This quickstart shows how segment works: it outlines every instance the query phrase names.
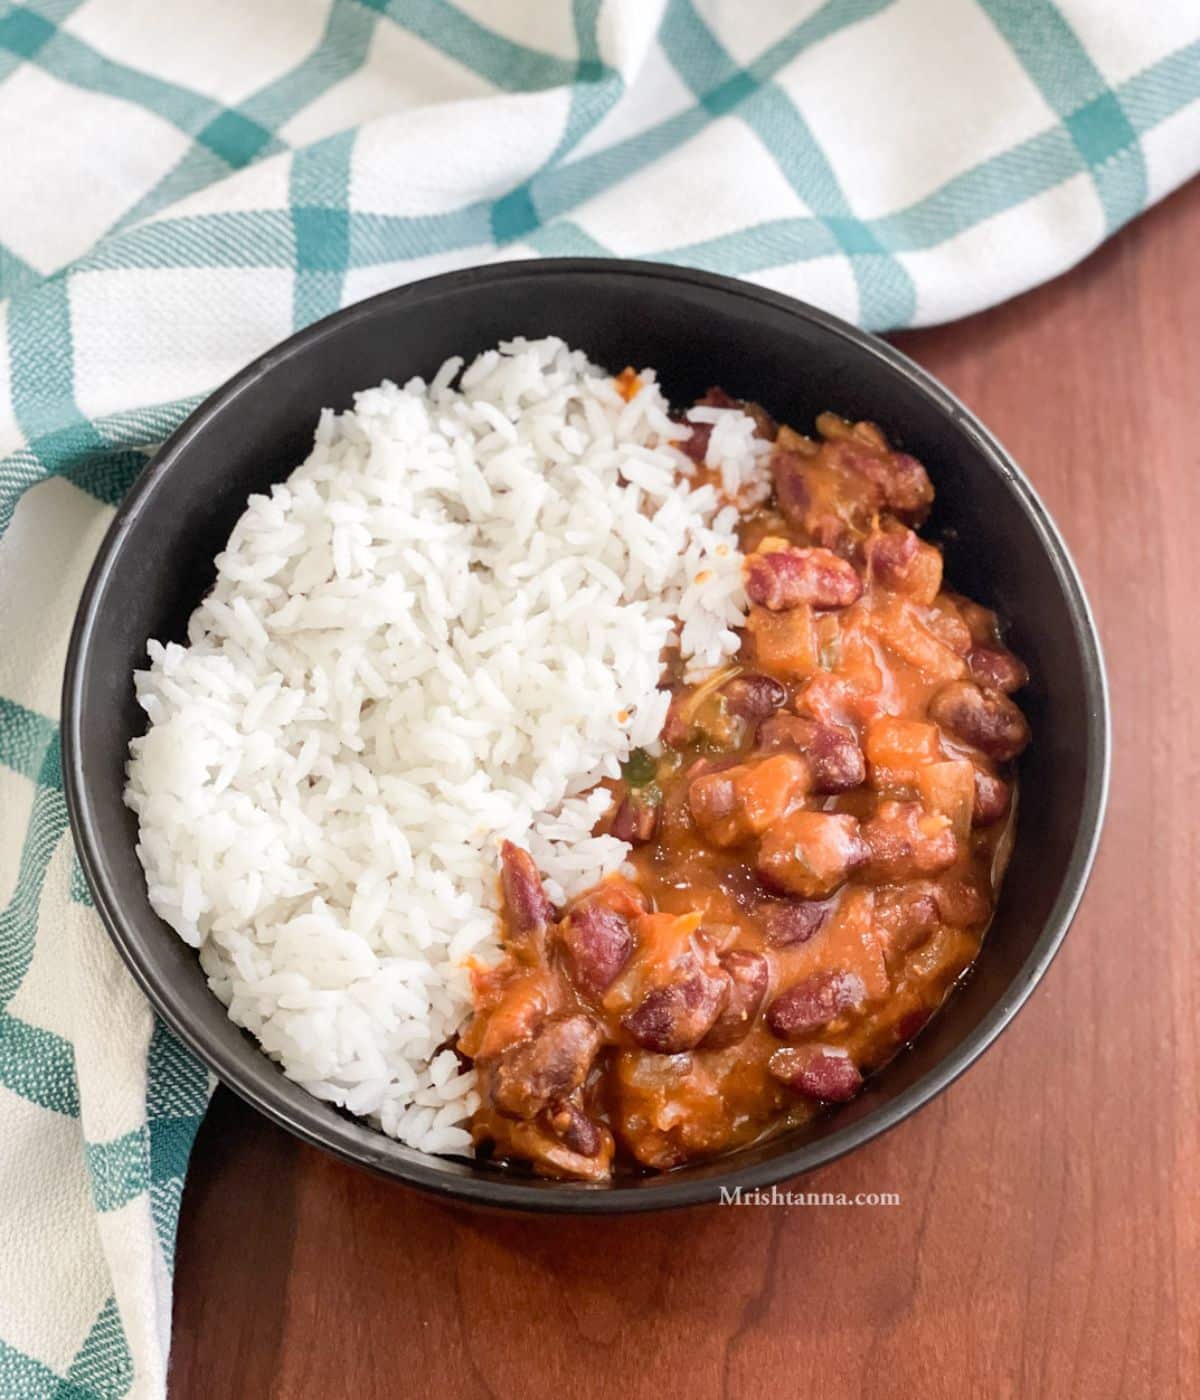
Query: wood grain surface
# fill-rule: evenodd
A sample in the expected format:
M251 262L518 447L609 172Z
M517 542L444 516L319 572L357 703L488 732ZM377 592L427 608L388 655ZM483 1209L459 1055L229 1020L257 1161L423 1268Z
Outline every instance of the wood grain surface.
M899 344L967 401L1018 456L1060 523L1082 570L1103 633L1113 690L1115 762L1107 832L1084 905L1059 960L1013 1027L951 1091L889 1135L804 1181L815 1190L900 1193L899 1207L706 1209L658 1217L588 1222L481 1216L442 1207L301 1145L222 1091L199 1137L184 1197L176 1274L171 1400L516 1397L527 1400L747 1397L1158 1397L1200 1395L1200 1078L1197 1074L1200 829L1191 801L1200 778L1200 546L1200 181L1173 196L1064 278L962 324L900 336Z

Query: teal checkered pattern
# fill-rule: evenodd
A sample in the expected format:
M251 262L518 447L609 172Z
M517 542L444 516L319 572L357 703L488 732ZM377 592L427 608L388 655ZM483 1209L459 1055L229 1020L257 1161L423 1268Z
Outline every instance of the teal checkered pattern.
M437 271L499 258L545 255L648 257L749 278L809 299L875 330L938 321L988 305L1061 271L1200 167L1200 8L1098 0L462 0L158 1L0 1L0 995L0 1397L158 1395L164 1391L175 1227L188 1154L211 1087L205 1073L151 1016L100 931L67 835L56 717L65 634L104 523L157 443L222 379L285 334L369 293Z

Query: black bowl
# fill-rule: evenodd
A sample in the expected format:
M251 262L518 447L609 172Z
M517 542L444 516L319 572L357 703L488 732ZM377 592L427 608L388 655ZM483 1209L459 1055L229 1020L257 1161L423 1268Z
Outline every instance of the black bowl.
M662 1208L715 1200L721 1188L764 1186L826 1163L893 1126L952 1082L1006 1026L1045 972L1077 908L1097 844L1107 789L1109 742L1106 685L1097 635L1077 573L1048 514L1013 461L962 405L920 369L882 341L785 296L709 274L643 263L593 260L506 263L438 277L383 294L319 322L272 350L222 387L181 426L138 480L111 525L83 593L66 668L63 715L66 792L78 851L99 912L122 955L161 1016L231 1089L303 1139L418 1188L483 1205L595 1213ZM992 928L973 972L918 1041L871 1080L859 1099L803 1129L707 1164L601 1187L538 1180L483 1163L432 1158L408 1149L303 1092L232 1023L206 985L194 954L151 910L135 849L135 818L121 803L127 745L144 727L130 680L150 638L182 639L187 617L213 582L213 561L250 494L284 478L306 455L321 406L347 406L357 388L432 372L451 354L471 355L516 334L561 336L615 372L627 364L655 366L672 401L686 403L713 384L763 403L777 418L804 427L823 409L878 421L892 438L927 464L938 491L931 531L944 542L948 575L960 589L998 609L1034 679L1021 700L1036 736L1021 765L1022 797L1016 844Z

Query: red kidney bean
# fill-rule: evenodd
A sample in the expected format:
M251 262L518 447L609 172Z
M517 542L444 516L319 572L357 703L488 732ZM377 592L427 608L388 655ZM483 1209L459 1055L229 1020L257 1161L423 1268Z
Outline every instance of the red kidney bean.
M804 466L804 458L797 452L777 447L771 457L771 468L777 506L787 521L794 526L805 527L807 514L813 501Z
M935 547L923 543L911 529L893 522L888 529L875 530L863 543L863 555L871 578L885 589L908 595L927 605L932 603L941 590L943 569L941 554ZM930 621L930 626L937 624L950 635L957 625L963 654L971 646L971 639L965 624L949 613L939 610ZM948 635L942 639L954 648L955 644Z
M894 588L905 580L907 568L917 556L919 543L917 534L905 527L897 530L880 531L869 536L864 543L864 555L873 577L886 587Z
M660 1054L674 1054L695 1048L713 1026L726 1004L730 990L730 978L724 973L719 978L697 968L675 982L650 992L639 1005L622 1018L623 1027L641 1048ZM689 962L695 968L694 959Z
M634 949L635 939L628 921L614 909L597 902L574 906L558 928L557 938L567 971L573 984L586 995L598 997L609 987L626 965Z
M919 524L925 517L934 498L933 486L922 464L910 455L902 452L880 452L867 445L843 438L831 452L831 460L835 466L861 474L878 487L888 508L906 524Z
M766 1012L767 1025L778 1038L787 1040L798 1039L828 1024L844 1012L860 1004L865 998L865 987L860 977L851 972L824 970L815 973L788 988L772 1001Z
M1011 790L1008 782L976 766L975 775L975 790L972 814L973 826L987 827L1002 819L1008 812L1011 802Z
M921 804L883 801L873 816L862 824L861 833L870 853L869 875L877 879L900 880L922 875L933 875L953 865L958 855L958 842L949 824L929 832L920 825L925 814Z
M689 806L694 823L711 843L720 846L738 845L763 832L809 790L811 778L808 766L802 757L787 752L767 756L722 772L705 774L689 783Z
M1006 695L994 690L983 691L974 681L953 681L940 689L929 705L929 716L956 738L979 749L999 763L1017 756L1028 744L1030 736L1029 726L1020 710Z
M866 777L865 757L851 731L838 725L826 724L803 716L775 715L761 723L756 738L762 750L793 749L808 758L812 776L812 791L827 794L849 790L862 784Z
M809 760L813 776L813 790L818 793L828 794L850 790L862 784L866 777L865 756L850 731L838 726L819 724L805 753Z
M765 939L769 947L780 948L794 946L808 941L823 927L830 913L830 904L806 899L782 902L772 901L759 906L759 912L763 920Z
M751 601L774 611L784 611L805 604L820 610L843 608L855 602L862 594L862 579L851 564L824 548L807 548L752 554L745 560L746 592Z
M662 741L671 747L678 749L685 748L694 736L694 726L684 718L684 711L690 699L690 691L683 690L674 693L668 707L662 732Z
M891 452L888 457L888 477L884 484L885 500L898 517L914 523L923 520L933 501L934 493L931 481L923 465L915 458L904 452Z
M551 1104L545 1112L546 1126L568 1149L588 1158L595 1157L602 1147L602 1136L599 1126L578 1107L568 1101L559 1101Z
M720 822L732 815L737 807L737 794L733 776L724 771L702 773L691 780L688 790L688 806L697 825L706 832Z
M786 690L779 682L768 676L756 674L738 675L723 686L721 692L725 699L726 707L730 713L747 720L760 720L770 715L785 703L787 696Z
M941 921L954 928L964 928L985 923L991 912L991 901L973 882L963 879L949 879L938 882L934 890Z
M847 1051L833 1046L817 1044L799 1047L785 1047L775 1051L768 1062L769 1073L794 1090L809 1097L828 1102L843 1102L852 1099L862 1086L862 1076Z
M530 934L542 929L554 919L554 908L543 888L540 873L528 852L507 840L501 845L502 891L511 929L514 934Z
M613 837L635 844L646 844L654 838L658 824L659 808L657 803L635 799L631 796L626 796L619 805L613 818L610 830Z
M747 1035L753 1024L766 993L769 979L769 966L765 957L753 951L734 949L721 955L719 962L731 981L729 994L724 1008L700 1044L701 1049L725 1048L740 1041Z
M886 935L889 950L899 953L906 952L924 942L940 923L940 912L934 888L926 882L904 886L897 890L882 890L877 892L874 905L874 919Z
M974 646L967 655L967 663L972 676L980 685L1006 693L1010 693L1021 688L1028 682L1029 676L1027 668L1013 653L1001 648L986 646Z
M600 1028L589 1016L577 1014L551 1018L531 1038L508 1049L497 1061L492 1076L491 1092L493 1101L500 1111L513 1117L533 1118L552 1100L566 1097L583 1084L600 1047L602 1036Z

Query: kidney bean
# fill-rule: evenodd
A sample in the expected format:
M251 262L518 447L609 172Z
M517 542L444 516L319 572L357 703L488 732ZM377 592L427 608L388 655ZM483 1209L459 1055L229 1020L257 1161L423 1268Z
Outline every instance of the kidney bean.
M660 1054L674 1054L695 1048L716 1022L729 997L731 980L726 973L716 977L697 967L694 959L686 959L687 965L694 969L677 981L652 991L631 1011L622 1018L623 1027L641 1048Z
M694 725L683 716L691 695L690 688L673 692L665 718L661 737L664 743L676 749L682 749L690 743L694 736Z
M812 496L806 476L803 457L798 453L777 446L772 455L770 464L774 485L776 503L784 518L792 525L803 528L806 524L806 517L812 503Z
M627 795L618 806L610 827L611 834L618 839L635 844L645 844L653 839L658 825L659 807L657 803L638 799Z
M706 834L731 818L737 809L737 796L733 771L719 771L702 773L691 780L688 790L688 805L695 822Z
M746 590L751 601L774 611L786 611L806 603L819 610L829 610L849 606L861 596L863 585L860 576L851 564L824 548L807 548L752 554L745 560Z
M849 790L862 784L866 777L865 756L850 730L838 725L822 723L804 716L776 715L760 723L757 735L758 746L764 750L794 749L808 759L812 775L812 791L827 794Z
M884 880L903 880L915 876L936 874L954 864L958 854L958 842L950 825L945 819L929 817L919 803L903 803L889 800L880 803L875 814L861 825L861 835L869 850L869 876Z
M721 955L719 961L730 980L729 994L724 1008L700 1044L701 1049L725 1048L742 1040L749 1032L767 991L769 976L769 966L765 957L753 951L734 949Z
M817 724L816 730L805 752L813 772L813 790L818 793L836 793L852 789L862 784L866 777L866 767L863 752L849 730L837 726Z
M881 452L866 444L843 438L831 452L831 463L839 468L859 473L877 486L882 493L884 502L897 517L908 524L918 524L926 517L934 496L932 484L922 464L909 454L898 452Z
M554 908L543 888L540 873L528 852L507 840L501 845L502 891L511 931L515 934L531 934L545 928L554 918Z
M770 715L785 703L787 696L786 690L779 682L768 676L756 674L738 675L723 686L722 691L728 712L747 720L760 720Z
M906 571L918 554L919 539L916 533L906 527L898 529L875 532L866 539L863 546L864 557L874 579L886 587L895 588L903 583Z
M503 1113L520 1118L533 1118L552 1100L566 1097L583 1084L600 1047L602 1037L600 1028L588 1015L576 1014L548 1019L532 1038L510 1048L497 1060L492 1076L491 1095L496 1107Z
M994 690L983 690L972 681L954 681L944 686L935 695L929 706L929 716L956 738L979 749L998 762L1004 762L1017 756L1028 744L1030 736L1029 726L1020 710L1006 695Z
M823 927L830 913L830 906L826 903L808 900L796 900L784 902L772 901L759 907L764 926L765 940L770 947L779 948L794 946L808 941Z
M897 516L912 523L923 520L931 505L934 497L933 487L925 468L917 459L904 452L891 452L888 457L888 478L884 486L886 501Z
M759 875L767 884L785 893L807 899L819 899L831 894L845 882L852 870L864 863L871 852L859 834L859 822L852 815L803 811L790 814L773 825L762 839L756 864Z
M911 530L904 526L875 531L864 541L863 554L872 578L884 588L908 595L925 604L932 604L941 589L943 566L940 551L933 546L925 543ZM970 645L969 634L966 639L966 646Z
M985 923L991 912L991 901L973 882L964 879L953 879L940 881L934 889L941 921L954 928L967 928Z
M635 939L628 921L620 913L604 904L595 901L574 906L558 928L557 940L571 981L583 993L597 998L608 988L624 968L634 949Z
M588 1158L595 1157L601 1150L603 1139L599 1126L576 1105L566 1100L553 1102L544 1112L545 1126L570 1150Z
M696 816L692 806L692 789L700 778L716 778L719 773L732 785L726 789L723 784L715 783L696 789L704 794L698 801L707 814L710 810L713 822L726 818L737 809L738 793L734 784L744 767L735 757L723 757L716 759L705 754L686 766L685 775L689 782L681 804L686 826L696 826ZM711 808L703 808L707 801Z
M972 822L974 826L985 827L995 824L1007 814L1011 803L1011 790L1008 782L976 766L974 778L975 788L972 812Z
M988 646L974 646L967 655L967 663L972 676L980 685L1006 693L1010 693L1021 688L1028 682L1029 674L1023 663L1011 652L1004 649Z
M690 781L688 801L694 822L711 843L722 846L737 845L764 831L782 816L808 790L810 779L809 768L803 759L791 753L776 753L718 772L704 774Z
M817 1044L799 1047L785 1047L775 1051L767 1062L771 1075L796 1091L809 1097L828 1102L843 1102L852 1099L862 1086L862 1076L846 1050L832 1046Z
M822 970L791 986L773 1000L767 1009L766 1018L770 1030L780 1039L795 1040L825 1026L845 1012L861 1004L866 996L863 980L852 972Z
M923 882L898 889L877 891L874 906L874 918L886 935L887 947L890 952L903 953L919 945L936 929L940 920L939 907L933 885Z

